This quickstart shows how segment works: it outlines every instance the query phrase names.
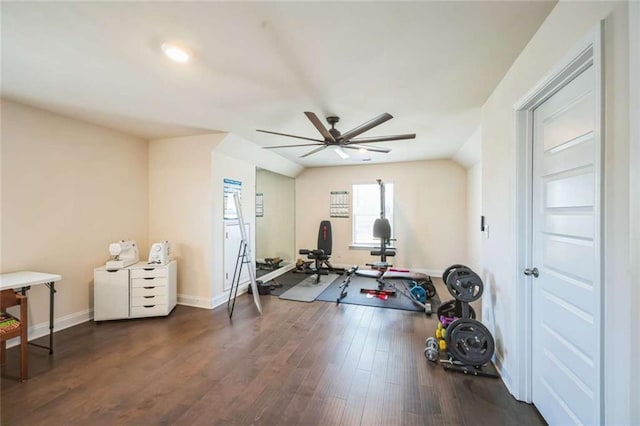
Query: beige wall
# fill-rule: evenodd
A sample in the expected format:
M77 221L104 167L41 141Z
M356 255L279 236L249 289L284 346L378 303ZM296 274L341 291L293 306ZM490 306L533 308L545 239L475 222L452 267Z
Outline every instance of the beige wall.
M62 281L56 284L55 315L58 329L86 320L93 305L92 292L93 269L103 264L109 258L108 243L122 239L134 239L139 245L141 257L145 257L148 249L147 232L148 198L147 141L104 128L12 102L2 101L2 152L1 175L2 194L1 205L2 215L1 238L2 254L0 269L3 273L21 270L30 270L62 274ZM30 324L38 324L38 330L48 324L48 290L42 285L29 292L30 302L29 306Z
M559 2L500 83L484 106L482 123L483 135L482 169L483 191L482 206L490 227L490 238L484 240L483 251L484 279L492 287L482 300L489 310L497 346L497 355L505 383L513 390L518 357L523 355L518 352L513 318L521 313L515 311L516 301L515 294L516 270L514 228L515 161L514 140L514 105L554 68L601 19L605 19L606 124L605 133L605 253L605 349L605 414L608 424L629 424L629 372L638 370L630 364L629 314L630 285L628 249L629 245L628 162L629 140L627 3L614 2Z
M351 185L355 183L375 183L378 178L389 183L394 183L394 206L397 255L391 262L397 266L421 269L438 274L449 265L467 261L466 219L467 215L466 174L463 168L451 160L439 160L369 165L314 168L304 170L296 179L296 251L301 248L314 248L317 242L318 227L321 220L331 219L333 232L333 248L332 263L339 265L364 265L376 260L367 250L350 249L352 234L352 218L329 218L329 205L330 191L352 191Z
M256 167L268 166L285 173L295 173L300 167L280 156L264 155L256 145L233 134L220 133L206 135L156 140L149 142L149 231L150 241L166 239L171 242L172 254L178 261L178 303L210 308L225 302L227 298L223 290L224 276L224 259L223 178L242 181L242 205L245 221L249 222L251 230L251 248L255 259L255 179Z
M217 134L156 140L149 142L149 241L170 240L172 256L178 261L178 294L180 303L194 304L205 303L212 297L211 282L211 256L212 208L213 204L211 184L212 174L211 152L227 134Z
M294 249L295 243L295 180L290 177L260 169L256 173L256 193L263 193L264 217L256 217L256 259L263 259L267 257L278 257L290 261L296 258Z
M467 223L468 261L467 265L479 273L482 269L482 239L484 234L480 230L480 223L482 212L482 164L479 162L467 169L467 206L468 210Z

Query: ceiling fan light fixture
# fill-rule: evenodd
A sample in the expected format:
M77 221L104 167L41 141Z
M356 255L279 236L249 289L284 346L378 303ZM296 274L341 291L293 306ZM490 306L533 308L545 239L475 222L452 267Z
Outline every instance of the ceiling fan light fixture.
M185 63L189 61L193 56L193 51L189 48L185 46L173 43L164 43L160 46L165 55L172 60L179 63Z
M334 148L334 150L342 159L346 159L350 157L349 156L341 147L338 147Z

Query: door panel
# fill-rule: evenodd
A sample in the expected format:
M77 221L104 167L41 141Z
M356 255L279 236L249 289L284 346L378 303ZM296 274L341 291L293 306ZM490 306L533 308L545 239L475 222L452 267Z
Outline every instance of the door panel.
M579 238L587 238L592 239L594 236L594 230L593 215L590 210L584 213L576 212L561 213L561 212L550 213L545 216L545 221L543 230L546 234L565 235L573 236Z
M549 116L544 121L544 147L546 152L560 145L568 142L590 132L593 128L593 116L585 119L588 114L593 114L594 109L593 98L592 94L588 92L580 95L580 97Z
M573 276L579 279L583 279L586 283L590 283L594 273L594 264L593 242L580 239L563 237L549 236L544 235L542 243L543 261L543 266L558 272Z
M592 284L560 272L548 269L545 279L550 280L547 287L549 293L556 296L562 300L570 300L572 305L585 312L591 312L593 308L594 297L593 293L594 289Z
M532 202L533 264L539 271L539 277L533 279L533 401L541 413L550 424L598 424L600 416L599 406L601 386L600 280L600 208L596 204L601 197L599 193L600 183L599 146L594 140L595 107L595 75L592 66L583 72L534 110L533 143L533 198Z
M594 180L594 176L592 172L588 171L582 173L570 176L555 177L548 180L545 184L544 190L546 195L545 200L545 208L573 207L588 207L593 206L594 198L593 188Z
M590 165L593 160L593 151L594 147L593 132L590 132L578 138L564 144L558 146L551 150L545 152L545 160L543 164L544 169L543 172L546 176L569 169L575 169Z

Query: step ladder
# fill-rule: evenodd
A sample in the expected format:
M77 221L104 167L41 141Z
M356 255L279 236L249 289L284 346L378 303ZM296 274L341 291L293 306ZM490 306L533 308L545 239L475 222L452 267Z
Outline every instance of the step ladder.
M227 305L228 315L231 320L233 313L238 290L241 278L243 265L247 266L250 278L250 284L252 289L254 302L260 314L262 314L262 310L259 293L252 261L250 243L248 239L241 207L239 192L234 192L234 201L237 214L237 218L241 235L241 240L235 267Z

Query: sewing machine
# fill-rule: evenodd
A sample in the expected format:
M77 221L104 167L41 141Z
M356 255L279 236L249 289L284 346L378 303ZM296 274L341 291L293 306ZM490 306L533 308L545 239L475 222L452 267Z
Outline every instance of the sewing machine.
M139 252L136 243L132 240L124 241L126 240L124 240L114 243L109 244L109 253L114 257L106 262L105 268L110 270L123 268L136 263L139 261Z
M170 262L170 247L169 242L165 240L157 243L153 243L150 250L148 258L148 264L152 264L165 265Z

